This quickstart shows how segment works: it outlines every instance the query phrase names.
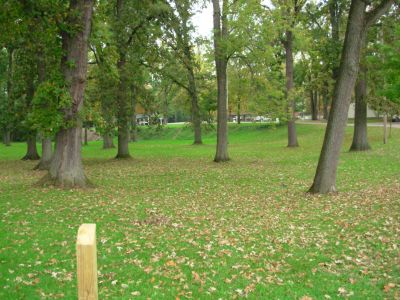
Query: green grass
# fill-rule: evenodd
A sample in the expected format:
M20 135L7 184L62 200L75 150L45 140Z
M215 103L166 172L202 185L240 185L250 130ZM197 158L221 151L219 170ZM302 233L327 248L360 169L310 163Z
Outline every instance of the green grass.
M25 148L25 144L14 144L10 147L0 146L0 299L76 299L76 280L75 241L79 224L97 223L99 282L99 299L173 299L177 298L226 299L246 297L253 299L300 299L305 296L315 299L398 299L400 295L400 221L400 130L395 129L388 145L382 145L382 128L369 128L372 151L363 153L348 153L352 129L348 128L338 171L339 195L315 196L306 193L313 179L325 127L309 125L298 125L300 149L286 149L286 128L244 124L231 126L229 150L232 161L220 164L212 163L215 147L214 131L206 132L203 146L191 146L191 129L184 127L168 128L161 132L141 131L141 141L130 145L134 159L126 161L114 161L115 150L101 150L101 142L92 142L83 149L85 172L96 187L88 190L63 190L32 186L46 173L32 170L35 163L21 161Z

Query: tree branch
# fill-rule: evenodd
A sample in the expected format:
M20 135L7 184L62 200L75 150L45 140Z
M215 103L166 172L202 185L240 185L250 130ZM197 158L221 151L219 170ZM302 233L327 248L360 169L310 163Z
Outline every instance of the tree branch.
M367 13L366 20L366 28L368 28L376 22L381 16L387 12L394 3L394 0L383 0L379 5L372 10Z

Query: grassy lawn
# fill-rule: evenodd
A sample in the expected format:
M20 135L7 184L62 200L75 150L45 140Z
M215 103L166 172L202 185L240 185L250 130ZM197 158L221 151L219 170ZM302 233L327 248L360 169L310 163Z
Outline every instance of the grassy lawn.
M0 146L0 299L76 299L76 275L75 242L77 230L81 223L97 223L99 290L99 299L173 299L177 298L226 299L245 297L252 299L321 299L400 299L400 130L395 129L388 145L382 145L382 128L368 128L373 150L365 153L348 153L353 128L348 128L338 173L339 195L315 196L306 193L313 179L325 127L309 125L298 125L300 149L286 149L286 127L270 128L264 125L244 124L230 127L230 163L216 164L212 162L215 149L215 136L212 131L206 132L203 146L191 146L191 130L185 126L166 129L162 132L142 130L143 140L130 145L134 159L127 161L114 161L115 150L101 150L101 142L92 142L83 149L85 172L96 187L88 190L63 190L33 186L45 173L31 170L36 163L20 161L25 151L25 144L14 144L10 147Z

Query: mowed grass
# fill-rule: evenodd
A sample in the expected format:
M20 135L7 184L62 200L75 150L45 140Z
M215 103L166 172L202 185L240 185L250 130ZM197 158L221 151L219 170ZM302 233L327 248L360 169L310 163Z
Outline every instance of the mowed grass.
M133 160L120 161L113 159L116 150L101 150L101 142L93 142L83 148L85 171L95 188L84 190L61 190L50 187L40 188L33 186L45 173L31 170L36 163L21 161L26 145L17 143L9 147L0 146L0 210L1 216L0 247L0 299L77 299L75 244L77 229L81 223L97 223L99 290L99 299L230 299L244 297L251 299L400 299L400 130L394 129L388 145L382 145L382 128L368 128L373 151L363 153L348 153L353 128L348 128L338 171L338 194L323 196L310 195L306 193L313 180L325 126L298 125L300 148L286 149L286 128L247 124L230 126L230 162L218 164L212 162L215 149L215 135L212 130L205 134L203 146L191 146L191 129L184 127L169 128L161 132L141 131L142 136L149 138L130 144Z

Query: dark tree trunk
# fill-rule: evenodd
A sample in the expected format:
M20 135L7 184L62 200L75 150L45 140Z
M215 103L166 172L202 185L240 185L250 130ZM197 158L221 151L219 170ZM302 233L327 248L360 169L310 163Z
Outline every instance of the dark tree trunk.
M123 75L120 79L118 94L118 112L117 114L118 118L117 122L118 126L118 150L116 158L119 159L131 158L129 150L130 132L129 123L129 117L128 98L126 84L124 76ZM120 68L121 73L120 74L124 73L123 67L120 63Z
M345 129L347 123L348 111L352 94L359 68L360 54L367 28L380 16L389 9L393 1L391 0L383 2L373 10L366 14L366 3L361 0L352 0L350 10L343 50L341 60L338 79L335 85L333 100L320 157L313 184L309 191L313 193L327 193L336 191L336 175L340 152L343 141Z
M27 139L27 152L23 158L21 159L24 160L39 160L40 158L40 157L37 150L36 139L36 134L31 134Z
M52 157L52 143L51 138L47 137L46 137L42 139L42 155L41 159L39 163L34 169L37 170L49 170L50 168Z
M189 90L189 92L191 99L192 121L194 130L194 145L201 145L202 143L202 135L201 122L200 111L198 101L198 96L196 84L193 70L192 68L188 68Z
M119 83L117 95L118 99L117 101L118 109L117 115L118 135L118 149L116 157L117 159L121 159L132 158L129 151L130 131L130 120L131 114L129 108L128 86L127 83L128 79L128 75L126 69L127 42L120 38L119 39L118 51L119 53L119 59L117 65L119 76ZM125 6L124 0L117 0L117 18L119 19L123 18ZM121 27L117 30L123 30ZM124 36L122 32L121 31L121 36Z
M87 146L88 144L88 130L87 126L84 126L84 145Z
M136 142L137 140L137 129L136 110L136 99L137 95L136 93L136 89L134 85L131 85L131 109L132 109L130 129L130 141L132 142Z
M328 94L328 88L327 88L325 89L324 89L322 97L323 97L323 118L324 120L328 120L329 115L329 111L328 109L330 100ZM326 86L328 85L326 82Z
M219 0L213 0L213 13L214 35L214 45L217 80L218 95L217 98L217 141L216 154L214 160L216 162L223 162L229 160L228 151L228 134L227 111L227 66L228 60L222 45L223 39L226 39L228 34L227 27L227 18L225 14L227 7L227 1L223 0L223 11L221 12Z
M311 99L311 106L312 120L318 120L319 110L318 92L316 91L311 91L310 95Z
M350 151L362 151L369 150L370 146L368 142L367 131L367 103L366 99L367 93L366 71L360 71L358 81L355 88L355 109L354 130L353 141L351 146Z
M5 145L6 146L11 146L11 134L10 130L6 129L3 134L3 142Z
M7 48L8 58L7 79L7 114L10 119L14 112L13 88L13 72L14 62L13 58L14 50L13 48ZM12 128L10 120L9 119L8 123L5 128L4 139L4 144L7 146L11 146L11 128Z
M36 136L37 134L35 130L31 130L30 128L26 128L24 129L28 132L27 141L27 151L25 155L22 159L23 160L38 160L41 158L40 157L37 150L36 140ZM34 74L33 72L29 72L26 79L26 86L25 109L27 114L31 110L32 102L34 95L35 91L34 82Z
M383 127L384 131L383 140L383 144L387 144L387 135L388 137L387 130L387 118L388 120L387 116L388 117L387 113L385 113L383 119L384 127L383 125L384 129Z
M288 147L297 147L299 146L297 138L297 134L295 121L296 117L295 113L296 107L295 101L293 93L294 83L294 75L293 52L293 36L292 31L288 30L286 32L286 39L284 43L285 48L286 66L286 95L288 102L288 108L289 113L288 120Z
M115 148L113 141L113 135L111 130L107 132L103 135L103 149L108 149Z
M69 21L72 28L79 28L74 33L62 31L62 44L64 52L64 56L62 60L62 71L66 81L69 86L69 91L72 101L72 107L64 111L64 120L75 125L72 127L61 129L56 135L56 149L51 164L48 178L43 179L42 183L50 182L56 185L67 188L76 187L86 187L88 183L85 175L83 169L81 153L82 141L82 123L79 114L83 104L83 98L86 83L88 38L90 33L93 5L93 0L70 0L69 15ZM73 66L70 65L73 61Z
M341 46L340 39L340 26L341 18L343 10L342 6L344 5L338 0L331 0L327 2L330 15L331 31L331 39L332 45L331 49L333 56L335 59L332 65L332 78L336 81L338 77L339 73L339 67L338 63L340 58L340 50Z
M239 124L240 126L241 122L241 101L240 97L238 97L237 110L237 124Z

